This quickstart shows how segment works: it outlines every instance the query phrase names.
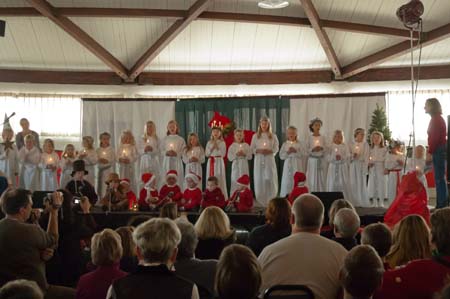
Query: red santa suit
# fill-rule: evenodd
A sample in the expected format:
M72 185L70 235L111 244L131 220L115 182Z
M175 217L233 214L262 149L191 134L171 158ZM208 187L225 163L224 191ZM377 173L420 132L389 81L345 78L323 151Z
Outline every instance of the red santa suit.
M201 203L202 197L202 192L200 188L198 188L198 185L201 179L199 176L194 173L189 173L186 175L186 179L190 178L196 183L196 187L192 188L188 188L184 190L183 197L184 204L183 206L186 211L188 211L199 207Z
M151 198L158 198L159 200L158 194L158 190L151 187L151 185L155 179L154 175L150 173L145 173L143 174L142 175L142 182L144 183L144 187L140 190L138 205L139 204L140 209L144 210L149 209L152 204L150 201Z
M207 189L204 193L204 198L201 204L201 207L204 208L211 206L216 206L222 208L224 208L226 203L224 195L219 187L217 187L212 191L211 191Z
M296 198L303 194L308 193L309 193L309 191L305 184L306 177L304 173L300 172L296 172L294 176L294 187L288 197L288 200L290 203L292 205Z
M135 205L136 203L137 205L137 198L134 192L130 189L129 190L125 195L128 201L128 209L131 210L132 210ZM130 180L128 179L122 179L120 182L120 184L128 185L128 188L130 188Z
M246 175L243 175L236 181L238 185L245 186L247 187L243 190L235 190L231 197L227 202L227 206L231 204L233 204L233 205L237 212L249 212L253 206L253 202L254 200L252 191L249 188L250 183L250 179L248 175L244 174Z
M183 201L182 203L183 195L180 188L177 184L171 185L166 184L160 189L159 196L160 200L156 205L161 206L169 202L175 202L179 208L180 207L183 206ZM177 178L178 174L175 170L172 170L167 173L166 178L172 176L176 178Z

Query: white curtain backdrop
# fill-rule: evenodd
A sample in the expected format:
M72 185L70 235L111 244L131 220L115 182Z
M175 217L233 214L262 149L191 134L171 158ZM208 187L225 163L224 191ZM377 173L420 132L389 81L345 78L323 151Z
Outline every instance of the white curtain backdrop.
M353 140L353 132L356 128L360 127L368 130L371 120L372 113L376 108L376 103L385 109L385 95L375 95L373 96L356 96L319 98L315 97L311 98L307 98L291 99L290 104L290 123L298 128L298 136L300 140L305 140L310 133L308 126L310 121L314 118L319 117L323 122L323 126L321 130L322 135L326 136L330 141L335 129L343 129L346 143L348 143Z
M82 129L82 136L88 135L93 137L95 141L95 147L98 147L98 137L101 132L108 132L112 135L111 142L112 146L117 148L122 130L128 129L132 131L137 143L139 139L143 136L145 123L149 120L155 121L157 133L160 138L166 135L167 122L175 118L175 101L154 101L150 100L146 101L120 100L122 101L115 100L111 101L107 100L83 100Z

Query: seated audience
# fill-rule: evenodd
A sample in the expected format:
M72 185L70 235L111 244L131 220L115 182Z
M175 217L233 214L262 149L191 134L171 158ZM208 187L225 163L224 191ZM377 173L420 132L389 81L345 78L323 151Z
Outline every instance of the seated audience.
M56 192L52 193L52 203L49 214L49 218L47 232L43 230L38 226L26 223L32 211L32 201L30 192L23 189L9 189L3 195L1 201L2 210L6 214L6 218L0 220L0 286L8 281L18 279L28 279L36 282L45 294L46 298L74 298L75 293L73 289L59 286L49 285L47 282L45 270L45 261L49 259L58 243L58 221L59 209L62 203L62 197L60 193Z
M384 299L384 298L409 299L415 298L428 299L432 299L446 284L450 275L450 208L446 207L438 210L433 213L431 217L431 241L436 249L436 253L431 258L412 261L402 267L392 270L385 271L382 287L380 291L376 293L375 298Z
M198 238L193 225L185 219L180 218L175 221L181 233L181 241L178 247L178 251L177 260L175 264L176 273L180 276L195 283L199 288L199 292L202 293L201 289L206 290L209 296L203 296L206 297L211 297L215 294L214 289L214 281L216 270L217 260L202 260L195 258L194 254L198 243Z
M169 202L165 204L161 208L159 216L161 218L170 218L168 219L174 220L178 218L179 216L178 212L178 208L177 203L173 202Z
M374 223L365 227L361 235L361 245L369 245L373 247L379 256L382 260L386 271L389 269L389 264L385 262L385 258L389 251L391 247L392 241L392 233L390 229L385 224L381 223Z
M77 286L76 295L76 299L90 299L105 298L109 287L114 281L127 275L127 273L120 270L119 267L119 262L122 256L122 249L121 240L119 234L110 229L106 229L92 236L91 247L91 253L92 263L97 267L94 271L81 276Z
M352 209L356 212L352 204L348 201L344 199L336 199L331 205L328 214L329 217L328 226L323 228L322 229L321 235L331 240L334 236L334 218L336 214L340 209L347 208Z
M350 250L344 261L344 264L340 273L340 277L345 293L344 298L348 299L365 298L370 299L378 288L381 286L383 278L384 269L382 261L376 252L371 246L363 245L359 245Z
M195 254L198 259L218 259L223 249L227 246L235 242L236 238L235 231L230 226L230 221L227 214L221 209L214 206L210 206L203 211L195 224L195 228L199 241Z
M409 215L401 220L395 227L393 233L393 243L389 252L386 256L386 262L389 264L390 268L395 268L404 265L413 260L429 258L431 257L431 249L429 228L421 216L417 215Z
M353 209L343 208L338 211L335 216L333 221L334 227L334 232L335 236L333 240L339 243L348 250L350 250L357 245L356 235L357 235L360 225L360 218Z
M284 198L272 198L269 202L265 212L266 220L266 224L254 228L250 233L246 244L253 252L257 257L265 247L273 243L290 235L292 229L290 221L291 219L291 207L288 201Z
M220 299L257 299L262 280L261 273L261 268L255 255L249 248L241 245L234 244L225 248L221 255L217 265L216 282L216 287L218 295Z
M198 291L195 284L178 276L175 272L171 271L176 259L177 253L177 247L181 240L181 235L179 229L172 220L164 218L153 218L137 227L133 234L133 239L137 246L137 254L140 263L136 272L115 281L110 288L106 298L121 299L139 299L143 298L147 299L160 298L198 298Z
M71 179L67 184L65 188L75 197L80 197L86 196L89 200L93 206L97 201L98 197L93 186L86 180L83 178L89 173L85 168L85 164L84 160L77 160L73 162L72 181Z
M305 285L313 291L316 299L324 299L337 298L340 291L339 272L342 267L345 258L347 254L347 250L337 243L320 236L320 229L322 225L324 216L324 207L319 198L311 194L304 194L295 200L292 210L294 222L292 235L266 247L261 253L258 259L261 265L263 281L261 292L275 285L282 284L298 284Z
M22 279L18 280L12 281L4 285L0 290L0 299L44 299L43 294L36 282Z
M119 228L115 230L119 235L121 239L122 248L123 250L122 257L120 261L120 269L125 272L132 273L137 269L138 261L137 257L136 252L135 244L133 240L132 235L134 228L130 226L119 227Z

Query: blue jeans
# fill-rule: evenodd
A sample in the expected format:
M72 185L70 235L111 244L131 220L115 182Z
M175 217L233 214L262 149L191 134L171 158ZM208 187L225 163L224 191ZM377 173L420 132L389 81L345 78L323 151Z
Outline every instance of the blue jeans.
M437 148L433 154L432 153L432 158L434 173L436 187L437 201L436 208L442 208L448 206L448 192L445 174L446 161L445 156L446 155L445 150L445 146L440 146L442 147Z

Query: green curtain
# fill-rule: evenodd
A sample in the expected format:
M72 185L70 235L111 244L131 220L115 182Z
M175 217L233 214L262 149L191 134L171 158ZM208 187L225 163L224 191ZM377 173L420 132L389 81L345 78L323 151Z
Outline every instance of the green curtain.
M236 128L243 128L241 129L256 131L259 123L259 119L263 116L268 116L271 120L273 131L277 136L280 142L280 147L285 139L285 131L289 123L290 99L283 97L259 97L257 98L223 98L189 99L177 101L175 105L176 120L178 121L180 128L180 135L186 137L191 132L196 132L199 136L201 144L205 146L210 137L211 131L207 124L216 112L226 116L234 121ZM277 154L276 159L278 169L279 181L281 181L282 165ZM231 163L227 164L227 184L229 189L230 181ZM250 160L250 173L253 177L253 164ZM203 168L205 174L206 162Z

